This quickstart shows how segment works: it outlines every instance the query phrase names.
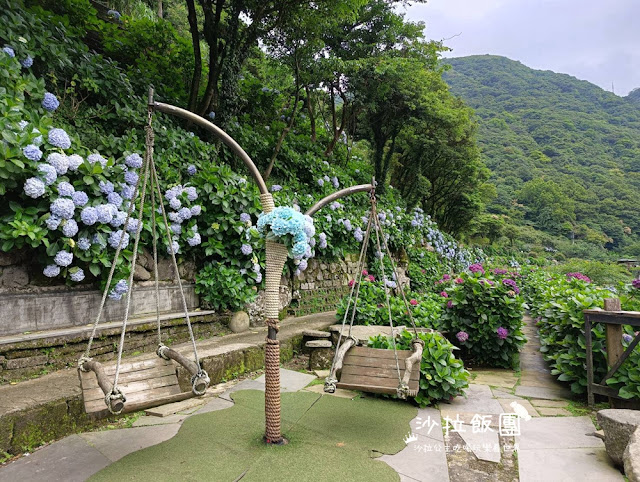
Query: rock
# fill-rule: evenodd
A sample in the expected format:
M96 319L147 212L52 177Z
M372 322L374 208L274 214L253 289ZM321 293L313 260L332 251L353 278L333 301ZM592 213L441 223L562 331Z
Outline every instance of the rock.
M312 340L306 342L305 345L308 348L331 348L333 343L329 340Z
M623 466L623 455L628 444L632 434L640 424L640 411L624 409L606 409L598 411L597 416L598 422L605 434L605 444L608 455L616 465Z
M0 286L11 288L23 287L28 285L29 281L29 276L26 267L22 266L9 266L3 270L0 276Z
M319 369L326 369L330 368L333 360L334 352L332 348L315 348L310 352L309 363L309 369L313 371Z
M181 279L186 279L192 282L195 278L196 272L196 266L195 261L185 261L178 266Z
M153 270L153 256L147 249L143 248L143 249L138 255L138 263L150 272L154 271Z
M229 327L234 333L238 333L243 332L248 330L250 326L250 320L249 315L243 311L239 311L234 313L229 322Z
M624 471L626 476L630 482L640 482L640 427L637 427L630 438L629 442L623 455L623 459Z
M311 330L307 329L303 331L303 336L313 338L328 338L332 337L330 332L315 330Z
M150 280L151 276L151 275L142 265L138 264L136 264L134 272L134 281L145 281Z
M172 281L176 279L175 271L173 266L173 262L171 258L162 258L158 260L158 280L170 280Z

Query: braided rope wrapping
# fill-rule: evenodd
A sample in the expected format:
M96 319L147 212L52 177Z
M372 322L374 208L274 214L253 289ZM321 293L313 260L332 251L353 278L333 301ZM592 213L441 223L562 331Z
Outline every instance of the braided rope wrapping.
M114 386L111 392L106 395L104 399L110 413L114 415L119 415L124 408L124 403L126 402L126 398L124 394L118 388ZM117 400L122 400L122 408L119 410L115 410L113 407L113 402Z

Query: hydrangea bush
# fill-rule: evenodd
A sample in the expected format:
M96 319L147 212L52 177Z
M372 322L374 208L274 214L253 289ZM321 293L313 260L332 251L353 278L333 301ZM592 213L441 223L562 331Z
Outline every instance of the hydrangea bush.
M526 341L522 329L525 304L518 285L513 278L517 273L511 274L504 270L490 270L477 263L469 266L468 270L458 275L444 275L442 279L435 282L444 306L441 318L442 329L449 333L449 339L461 349L461 357L476 365L511 368L519 361L517 354Z

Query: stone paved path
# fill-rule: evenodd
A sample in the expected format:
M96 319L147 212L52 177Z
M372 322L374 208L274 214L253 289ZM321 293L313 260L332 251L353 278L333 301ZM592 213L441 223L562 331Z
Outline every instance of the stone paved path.
M535 329L531 318L526 318L526 333L529 340L522 351L520 376L509 370L473 370L474 379L465 397L460 397L434 408L420 409L407 431L406 448L394 455L384 455L379 459L390 465L399 475L401 481L445 482L508 481L532 482L581 481L624 481L623 475L611 465L601 440L590 435L595 429L590 417L572 417L568 408L570 393L551 376L542 358ZM205 399L200 406L189 400L173 415L166 409L166 416L141 416L131 428L73 435L43 448L0 469L0 480L43 481L81 481L127 454L161 442L174 436L183 421L192 414L224 409L233 405L229 394L236 390L251 389L264 390L264 377L218 388L219 397ZM282 369L281 376L283 391L307 390L321 393L322 385L308 386L315 376ZM515 412L520 414L520 434L514 437L500 435L500 415ZM357 393L339 389L335 395L352 399Z

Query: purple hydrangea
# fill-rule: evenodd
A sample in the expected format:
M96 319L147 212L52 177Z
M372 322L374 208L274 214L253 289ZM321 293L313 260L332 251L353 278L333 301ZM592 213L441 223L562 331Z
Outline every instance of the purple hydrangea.
M122 230L111 232L108 239L108 243L112 248L117 249L121 242L122 237L122 244L121 249L127 249L130 239L129 234Z
M109 207L114 205L104 204L96 207L96 211L99 223L107 224L111 222L115 213L119 210L114 206L115 210L111 207Z
M99 184L99 188L102 193L106 195L110 194L110 193L114 192L114 186L112 182L108 181L100 181Z
M62 230L64 235L67 237L71 237L75 236L78 232L78 226L76 221L72 219L68 219L63 226Z
M85 275L83 270L79 268L78 267L75 271L70 274L70 279L75 282L80 282L84 280L85 279Z
M183 221L186 220L190 219L192 216L192 210L186 207L182 207L178 212L178 213L180 217Z
M460 343L463 343L467 341L469 337L469 336L466 332L462 331L459 331L456 335L456 337Z
M179 252L179 244L178 242L174 240L169 247L168 245L167 248L167 253L170 254L171 254L173 250L173 253L176 254Z
M75 172L84 161L82 157L76 154L74 154L67 157L68 163L68 168L70 171Z
M37 178L30 178L25 181L24 187L24 191L26 195L34 199L42 196L45 192L45 185L43 181Z
M46 92L43 99L42 103L42 107L46 110L50 112L54 112L59 106L60 103L54 94L47 92Z
M198 197L197 191L195 187L185 187L184 191L187 195L187 199L190 201L195 201Z
M176 223L172 223L170 226L170 229L172 233L176 235L180 235L182 232L182 228L181 224Z
M497 334L498 338L502 339L506 339L509 333L508 330L502 327L499 327L497 330Z
M181 208L181 204L180 200L176 197L174 197L170 199L169 204L171 208L177 211L178 210Z
M327 246L327 237L325 233L323 232L318 235L319 243L319 248L321 249L325 249Z
M590 278L583 274L578 272L574 272L570 273L567 273L566 276L568 280L575 279L587 282L585 283L589 283L591 282Z
M92 154L87 157L87 161L92 165L98 163L102 166L103 170L105 168L107 164L107 160L99 154L95 153L93 154Z
M330 204L330 209L335 211L336 210L342 207L342 206L339 202L335 201Z
M62 220L59 217L52 215L46 219L45 224L46 224L48 229L54 231L52 230L56 230L59 226Z
M33 144L30 144L23 148L23 155L28 159L32 161L37 161L41 159L43 154L39 147Z
M251 216L247 213L241 213L240 216L240 221L244 223L251 223Z
M120 300L124 294L128 293L129 287L127 281L121 278L116 284L109 294L109 298L116 300Z
M253 251L252 247L248 244L242 244L241 249L242 254L245 255L250 255Z
M60 273L60 267L54 264L50 265L49 265L44 268L43 273L46 277L52 278L57 277Z
M513 291L517 294L521 293L520 292L520 290L517 285L515 281L509 278L507 278L502 281L502 283L506 286L511 287Z
M68 160L66 155L58 153L52 153L47 156L47 163L51 165L55 168L57 175L63 175L67 173L68 167Z
M69 182L63 181L57 185L58 194L61 196L66 197L72 197L75 192L75 188Z
M81 212L81 219L84 224L88 226L94 225L98 220L98 214L96 208L88 206L84 208Z
M128 167L133 168L138 168L142 167L143 163L143 160L139 154L135 153L133 153L125 158L125 163Z
M127 173L126 171L124 178L126 183L132 186L136 185L138 183L139 177L138 173L134 171L128 171Z
M135 218L129 218L126 229L128 232L133 234L139 231L141 227L141 223Z
M68 149L71 145L71 141L67 133L63 129L59 128L54 128L49 131L48 136L48 140L50 144L56 147L63 149Z
M192 216L196 216L200 215L201 211L201 206L199 205L195 205L191 207L191 214Z
M273 192L277 192L282 190L282 186L280 185L275 184L271 186L271 191Z
M15 51L9 46L5 45L2 50L4 52L11 58L14 58L15 56Z
M168 219L173 222L178 224L182 223L182 219L179 214L180 213L174 212L169 212L167 215Z
M333 187L337 189L339 186L339 182L338 178L334 176L334 177L331 178L331 180Z
M187 173L191 176L194 176L197 172L197 168L193 165L189 165L187 169Z
M635 289L640 289L640 279L636 279L632 281L632 288Z
M321 187L325 186L324 185L324 179L320 178L317 181L318 185Z
M187 242L191 247L201 244L201 237L199 233L194 233L192 237L188 238L187 237Z
M116 192L112 192L107 195L107 199L108 203L113 205L117 207L119 207L122 205L123 201L122 197L117 193Z
M109 224L113 227L119 227L123 226L125 222L127 217L127 213L123 211L118 211L118 212L114 214L112 219L110 223Z
M72 263L73 259L73 254L68 252L64 250L61 250L55 255L54 260L55 264L61 267L66 267L70 265Z
M59 217L63 219L70 219L73 217L75 210L75 206L72 200L67 198L56 198L50 206L50 210L52 214Z
M169 201L175 198L181 194L183 190L182 186L174 186L166 191L165 194L165 198Z
M482 265L478 263L476 263L469 266L469 271L475 274L475 273L479 273L483 274L485 273L484 269Z
M349 219L345 219L343 224L346 230L349 232L353 229L352 226L351 222Z
M123 199L131 200L134 196L135 192L135 187L131 186L125 184L121 186L121 190L120 195Z
M77 245L80 250L85 251L89 250L91 247L91 242L88 238L84 237L78 239Z
M354 237L358 243L363 241L364 234L361 228L359 227L358 226L354 232Z
M20 61L21 65L25 68L29 68L32 67L33 63L33 59L32 57L28 55L26 58Z
M632 336L629 334L626 333L622 335L622 338L624 342L629 343L633 340L633 336Z

